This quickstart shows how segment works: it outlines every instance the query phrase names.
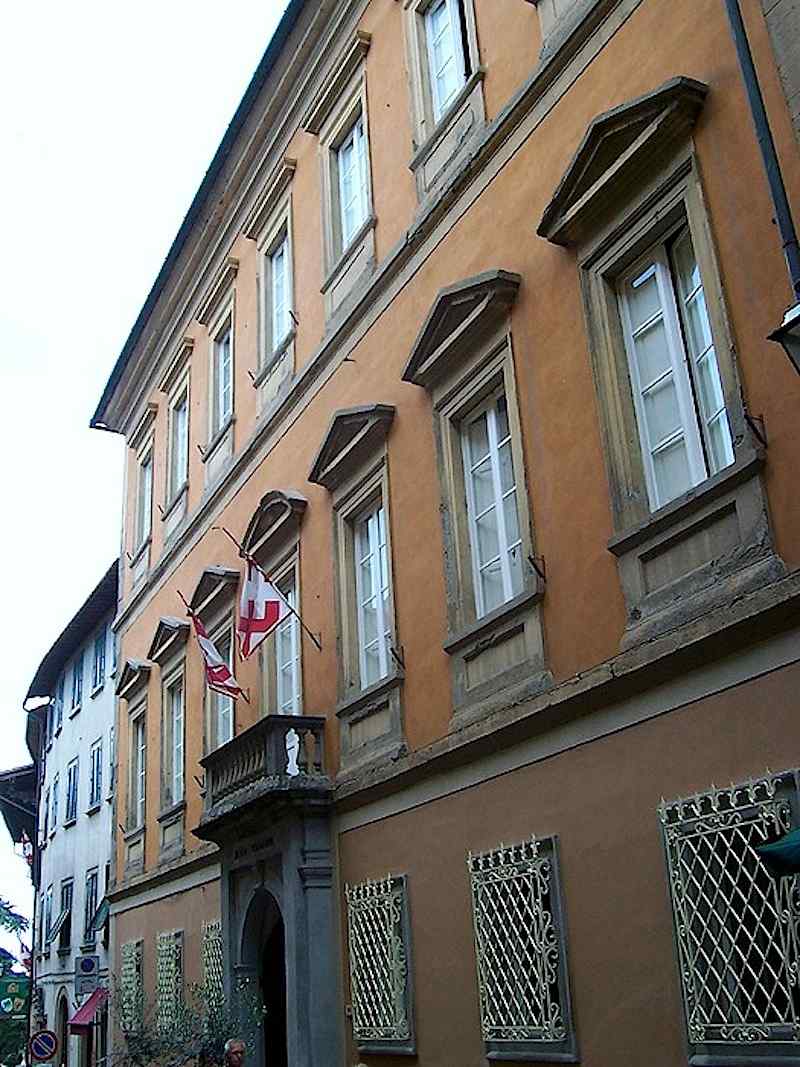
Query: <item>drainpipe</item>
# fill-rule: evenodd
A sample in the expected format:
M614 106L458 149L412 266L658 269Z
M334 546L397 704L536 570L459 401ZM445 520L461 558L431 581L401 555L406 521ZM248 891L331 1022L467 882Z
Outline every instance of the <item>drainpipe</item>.
M800 304L800 248L774 142L764 104L738 0L725 0L725 3L745 87L768 181L783 249L796 302Z

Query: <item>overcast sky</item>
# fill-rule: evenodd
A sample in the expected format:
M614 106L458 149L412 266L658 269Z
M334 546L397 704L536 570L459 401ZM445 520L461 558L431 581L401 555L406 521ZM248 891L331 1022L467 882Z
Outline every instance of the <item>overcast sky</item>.
M0 526L3 608L0 619L0 770L28 762L22 702L38 663L119 551L122 443L117 436L87 428L108 375L285 5L287 0L143 0L115 5L105 0L42 0L35 4L6 4L0 18L0 242L0 395L4 400L0 431L4 504ZM15 856L4 823L0 819L0 894L30 915L32 896L25 861ZM15 951L16 939L0 937L0 942Z

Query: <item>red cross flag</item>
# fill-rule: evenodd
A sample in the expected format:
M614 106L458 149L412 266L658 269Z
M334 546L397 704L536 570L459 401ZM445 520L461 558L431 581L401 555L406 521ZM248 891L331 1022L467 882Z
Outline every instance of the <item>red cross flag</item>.
M190 613L199 646L205 662L205 670L207 683L210 689L227 696L235 698L241 695L247 702L247 697L243 689L238 685L230 667L221 656L213 642L209 638L204 626L196 615Z
M262 570L252 561L248 559L246 573L241 596L238 627L237 631L243 659L248 658L262 642L283 620L290 612L289 606L284 598Z

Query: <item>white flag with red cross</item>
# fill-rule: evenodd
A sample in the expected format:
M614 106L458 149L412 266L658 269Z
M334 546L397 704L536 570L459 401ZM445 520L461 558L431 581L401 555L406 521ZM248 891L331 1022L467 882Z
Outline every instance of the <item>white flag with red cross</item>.
M248 560L242 590L237 632L242 656L245 660L253 653L265 638L269 636L290 612L290 607L275 585L253 561Z
M195 614L191 613L191 617L198 643L205 662L206 681L210 689L227 696L234 698L241 696L249 703L248 699L244 691L237 682L229 666L222 657L209 637L201 621Z

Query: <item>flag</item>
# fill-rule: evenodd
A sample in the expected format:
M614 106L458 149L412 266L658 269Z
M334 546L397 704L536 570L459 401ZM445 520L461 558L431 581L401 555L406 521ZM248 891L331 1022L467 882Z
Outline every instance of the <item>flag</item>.
M239 686L230 668L220 655L214 644L209 638L205 629L199 618L192 613L190 615L205 663L206 680L209 688L221 694L235 698L241 696L248 700L243 689Z
M243 584L240 605L238 628L238 635L242 658L247 659L268 635L277 627L290 612L287 602L274 585L254 562L248 560L245 580Z
M24 828L21 833L20 842L22 846L23 856L30 867L33 863L34 852L33 845Z

